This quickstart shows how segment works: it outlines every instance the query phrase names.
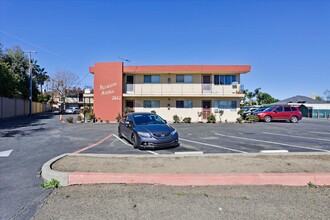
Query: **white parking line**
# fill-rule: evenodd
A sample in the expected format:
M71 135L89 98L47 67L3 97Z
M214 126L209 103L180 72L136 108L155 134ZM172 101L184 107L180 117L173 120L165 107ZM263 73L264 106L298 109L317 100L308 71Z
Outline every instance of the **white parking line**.
M132 146L133 145L129 144L117 136L113 134L114 138L115 137L123 143L128 146ZM155 155L160 155L158 153L151 151L147 150L146 152L148 152Z
M287 153L290 151L286 150L261 150L260 153Z
M249 138L239 137L227 135L216 133L214 134L217 135L225 137L234 138L239 139L252 141L266 143L278 145L287 146L295 148L299 148L304 149L313 150L325 152L330 152L330 151L316 148L305 147L301 146L288 144L276 142L270 141L266 141L257 139L253 139Z
M193 143L200 144L213 147L227 150L241 153L247 153L247 152L234 149L230 148L223 147L215 145L205 143L201 142L194 141L181 138L180 137L180 142L181 140Z
M272 135L283 136L290 137L299 138L306 139L317 140L330 142L330 139L313 138L309 137L297 136L293 135L279 134L271 133L267 132L263 132L261 133Z
M320 132L312 131L308 131L311 133L321 134L325 134L329 135L329 132Z
M126 145L131 146L133 145L129 144L114 134L112 135L117 138L119 140Z
M188 151L184 152L176 152L173 154L178 155L203 155L203 151Z
M148 152L155 155L160 155L158 153L151 151L147 150L146 152Z

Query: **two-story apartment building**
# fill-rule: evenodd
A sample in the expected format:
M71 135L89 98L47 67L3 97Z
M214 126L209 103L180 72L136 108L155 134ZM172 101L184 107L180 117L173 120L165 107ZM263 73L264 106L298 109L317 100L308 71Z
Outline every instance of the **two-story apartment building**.
M184 65L150 66L126 66L121 62L108 62L104 63L97 63L92 67L90 67L90 71L94 76L94 112L96 116L106 120L114 121L118 114L121 114L128 108L137 112L149 112L153 110L162 117L169 121L173 121L174 114L181 118L190 117L194 123L200 120L205 120L211 113L218 115L216 120L219 120L218 110L224 110L221 120L236 121L238 111L240 107L240 100L244 95L241 90L241 75L250 71L251 66L247 65Z

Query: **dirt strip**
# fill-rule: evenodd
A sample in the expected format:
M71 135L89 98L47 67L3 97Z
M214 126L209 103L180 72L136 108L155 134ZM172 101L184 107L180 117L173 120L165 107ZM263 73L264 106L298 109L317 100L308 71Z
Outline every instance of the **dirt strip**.
M131 173L162 174L214 174L249 173L330 173L330 154L324 153L298 154L290 153L288 154L230 154L194 156L177 156L173 155L169 156L139 156L93 155L69 155L55 162L52 166L53 170L68 172L92 172L115 173Z

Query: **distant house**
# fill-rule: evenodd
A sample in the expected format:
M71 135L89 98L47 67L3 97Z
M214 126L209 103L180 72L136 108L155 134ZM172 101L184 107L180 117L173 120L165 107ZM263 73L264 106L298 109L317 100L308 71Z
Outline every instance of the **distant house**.
M278 105L289 105L298 106L300 109L303 115L303 117L318 118L330 118L330 103L324 101L318 100L317 100L304 96L297 95L297 96L292 97L282 100L273 104Z

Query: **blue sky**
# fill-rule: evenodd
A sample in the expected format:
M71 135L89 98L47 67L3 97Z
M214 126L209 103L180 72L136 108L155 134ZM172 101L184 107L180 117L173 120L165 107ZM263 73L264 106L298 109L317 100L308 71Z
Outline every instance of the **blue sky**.
M262 92L266 92L277 98L282 99L297 95L311 96L312 92L322 96L326 89L330 89L330 1L324 0L264 0L202 1L197 0L165 1L156 0L142 1L71 0L66 1L60 0L0 0L0 41L5 48L18 45L25 50L34 50L39 51L35 57L51 76L57 70L68 70L75 73L80 77L79 86L93 85L93 75L89 74L88 68L96 62L121 61L118 57L124 57L133 61L128 65L215 64L228 65L239 64L243 65L248 64L252 66L251 72L242 76L241 82L246 89L253 90L260 86Z

